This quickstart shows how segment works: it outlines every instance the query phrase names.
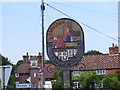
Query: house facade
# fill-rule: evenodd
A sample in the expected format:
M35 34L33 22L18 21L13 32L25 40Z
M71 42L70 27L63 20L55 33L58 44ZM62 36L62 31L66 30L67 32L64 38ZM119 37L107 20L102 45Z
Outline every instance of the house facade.
M44 67L44 72L42 72L42 57L40 53L39 52L38 56L32 56L28 55L28 52L27 54L23 56L23 64L20 65L15 72L16 86L16 88L18 88L22 90L25 90L23 89L28 90L26 89L30 90L34 90L36 88L40 88L40 82L41 84L40 80L42 76L43 78L43 74L44 76L43 80L45 81L48 80L46 81L50 80L49 81L54 79L54 71L52 71L52 74L48 68L54 68L55 66L49 64L45 64Z
M99 75L105 75L114 74L118 71L120 71L120 56L118 50L118 46L113 43L111 47L109 47L109 53L107 54L91 55L84 55L83 58L82 58L80 63L76 66L71 68L72 71L96 71L96 74Z
M73 71L74 75L79 75L81 71L96 71L96 74L99 75L105 75L114 74L118 71L120 71L120 56L118 52L118 46L113 44L111 45L113 46L109 47L109 53L107 54L90 55L84 55L80 62L77 66L71 68L71 71ZM42 65L42 57L40 53L39 52L38 56L32 56L28 55L28 52L27 54L23 56L23 64L20 65L15 72L16 81L16 85L25 84L23 83L31 85L32 89L33 87L35 88L39 88L40 86L40 82L41 76L40 76L37 74L41 72L39 72ZM54 74L57 69L58 71L58 68L51 64L45 64L44 67L44 81L49 81L54 80ZM64 58L63 56L60 56L61 55L63 54L59 54L60 58L61 58L65 59ZM56 50L57 53L55 53L57 57L58 53ZM64 54L65 51L63 51L63 53Z

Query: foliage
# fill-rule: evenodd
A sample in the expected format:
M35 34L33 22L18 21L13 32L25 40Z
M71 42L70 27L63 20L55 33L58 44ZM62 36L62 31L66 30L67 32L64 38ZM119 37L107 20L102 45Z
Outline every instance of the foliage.
M104 54L96 50L89 50L91 51L87 51L84 55L93 55L102 54Z
M75 82L75 81L79 81L80 75L73 75L72 77L72 81Z
M72 80L75 81L79 81L82 86L82 88L90 88L90 84L91 82L95 82L97 85L99 82L103 77L104 76L100 76L96 75L96 72L94 71L84 71L82 72L81 72L79 76L72 76Z
M11 74L8 84L7 88L15 88L15 78L14 74Z
M62 72L60 71L56 71L55 74L55 80L57 80L53 82L53 86L51 86L55 89L56 88L60 88L58 89L62 88L62 78L61 80Z
M13 88L14 88L15 84L15 80L14 73L15 68L13 67L16 66L12 64L10 60L7 60L9 59L5 57L0 54L0 61L1 63L0 64L3 65L12 65L13 69L12 67L12 70L8 84L8 87Z
M98 82L99 80L96 75L96 72L94 71L89 71L85 72L81 72L81 74L79 80L81 82L82 86L82 88L89 88L90 87L90 83L93 82Z
M53 63L49 60L45 60L45 64L51 64Z
M115 75L107 75L109 76L105 76L102 80L104 84L103 83L104 87L105 88L120 88L120 82L117 76Z
M116 77L117 75L119 82L120 80L120 71L116 71Z
M16 65L17 67L22 64L23 64L23 60L19 60Z
M96 75L95 71L84 71L82 72L81 72L79 76L72 76L72 80L75 81L79 81L82 86L82 88L90 88L90 84L91 82L95 82L95 86L96 88L99 87L99 82L102 81L103 83L103 87L106 88L120 88L120 84L119 75L120 75L118 71L116 74L112 75L102 76L104 75Z
M11 60L7 60L9 59L5 57L0 54L0 65L14 65L9 61Z

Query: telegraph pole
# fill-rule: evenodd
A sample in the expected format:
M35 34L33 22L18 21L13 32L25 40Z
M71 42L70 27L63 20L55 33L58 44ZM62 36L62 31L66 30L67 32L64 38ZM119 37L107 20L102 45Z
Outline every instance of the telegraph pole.
M42 19L42 72L44 73L44 12L45 8L44 4L44 0L42 0L41 7ZM41 77L41 88L43 88L44 82L44 78L45 78L43 74L43 77Z

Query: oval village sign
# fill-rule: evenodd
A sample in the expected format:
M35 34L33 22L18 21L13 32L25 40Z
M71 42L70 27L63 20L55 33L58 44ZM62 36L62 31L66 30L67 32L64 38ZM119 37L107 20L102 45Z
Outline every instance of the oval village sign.
M49 27L47 31L47 39L46 37L47 41L46 43L47 47L47 52L48 56L52 63L63 70L68 70L71 68L69 67L76 66L78 64L83 56L84 52L84 33L80 25L75 21L71 19L67 18L63 18L59 19L53 22Z

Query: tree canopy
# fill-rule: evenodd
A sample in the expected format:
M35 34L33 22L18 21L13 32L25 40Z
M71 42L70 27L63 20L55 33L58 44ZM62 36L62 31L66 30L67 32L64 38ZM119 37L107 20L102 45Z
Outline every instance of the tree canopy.
M95 50L89 50L91 51L87 51L87 52L83 54L86 55L92 55L103 54L102 52Z
M7 60L9 59L5 57L0 54L0 65L13 65L10 60Z
M55 80L57 81L53 82L53 89L56 89L54 90L62 88L62 77L61 79L62 75L62 72L61 71L57 71L56 73L55 71Z

